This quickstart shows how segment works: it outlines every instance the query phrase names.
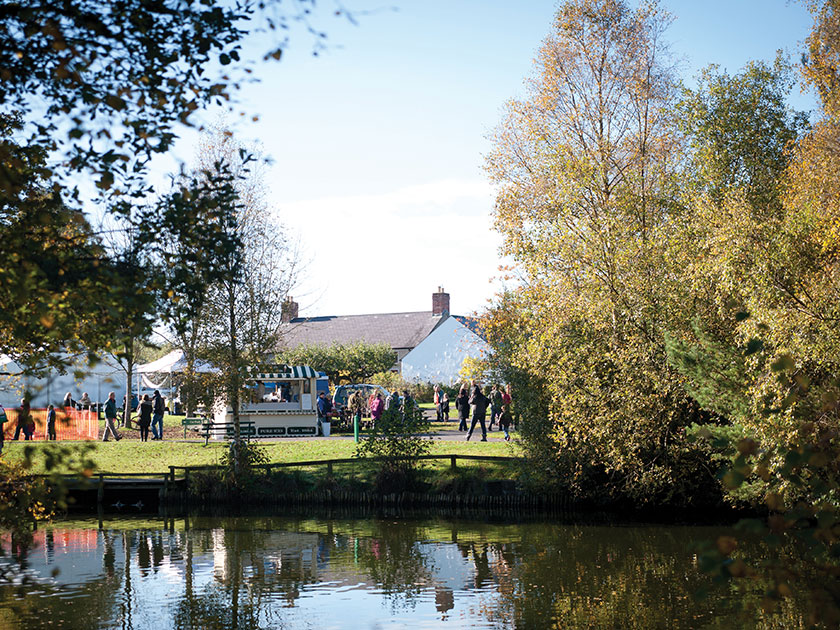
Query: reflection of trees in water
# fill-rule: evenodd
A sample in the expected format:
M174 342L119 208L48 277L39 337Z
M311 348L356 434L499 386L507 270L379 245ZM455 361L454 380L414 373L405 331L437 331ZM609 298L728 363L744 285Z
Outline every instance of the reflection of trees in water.
M172 627L178 630L198 628L209 630L249 630L253 628L283 628L281 620L273 619L261 625L259 619L259 602L251 601L241 601L240 593L242 588L241 578L234 577L228 584L211 583L197 593L186 592L175 605L172 618Z
M519 541L501 546L497 550L497 559L507 567L507 571L497 571L500 598L485 611L488 620L518 628L554 627L559 628L714 628L755 627L754 617L739 616L736 598L724 600L719 597L697 600L701 588L711 586L711 580L698 571L692 551L697 542L708 537L708 532L688 528L640 527L545 527L523 528L523 535ZM782 619L794 620L798 617L788 611L787 616L768 621L768 627L792 627L788 625L776 626Z
M389 600L393 609L407 605L413 608L416 597L432 583L434 570L431 559L422 551L420 543L422 539L420 530L411 523L387 520L375 522L372 535L361 540L358 558L371 580L375 582Z
M693 542L709 538L708 530L696 528L567 526L548 524L525 524L520 526L387 520L294 522L287 519L217 519L192 523L193 529L172 535L147 526L134 530L100 532L98 540L102 572L79 587L74 606L59 597L63 588L49 584L37 587L46 597L30 597L26 587L0 586L0 627L97 627L101 620L123 620L128 628L141 610L150 610L143 587L163 563L184 568L182 592L166 597L172 628L280 628L289 623L288 611L308 587L325 582L351 584L363 580L375 585L391 609L413 609L424 592L444 620L468 591L479 591L468 614L482 614L492 625L514 628L649 628L721 628L754 626L736 616L731 600L710 599L699 603L694 599L698 589L711 583L698 572L692 553ZM803 615L789 609L781 616L769 620L765 627L801 627ZM436 549L461 557L452 574L435 565ZM52 538L43 541L49 556Z
M115 542L120 533L104 531L100 534L104 549L102 557L102 573L80 584L73 584L73 600L66 600L67 587L49 580L44 576L36 583L28 581L18 585L0 584L0 628L51 628L100 628L102 620L112 619L121 599L121 585L124 579L125 568L116 566ZM48 557L52 555L53 536L44 536Z

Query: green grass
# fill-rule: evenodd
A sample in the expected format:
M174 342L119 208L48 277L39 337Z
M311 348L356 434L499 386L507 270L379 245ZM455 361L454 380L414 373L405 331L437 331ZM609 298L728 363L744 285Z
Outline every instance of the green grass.
M204 441L194 437L184 442L179 416L168 422L164 418L167 440L142 443L136 439L124 439L119 442L6 442L2 457L8 461L20 461L23 457L23 449L27 444L35 448L34 472L44 472L45 449L76 444L90 444L93 448L90 456L97 470L105 472L166 472L170 466L216 465L228 443L211 441L205 448ZM351 440L309 438L300 440L279 440L262 443L270 462L289 462L349 458L353 456L356 444ZM464 454L506 456L519 456L519 448L513 443L507 443L499 439L500 433L492 431L489 442L479 442L475 436L469 443L461 439L453 441L434 441L431 454ZM469 467L489 464L477 462L459 462L459 466ZM451 431L455 428L452 423L443 426L442 431ZM449 461L443 461L433 466L449 466ZM176 437L171 440L170 433Z

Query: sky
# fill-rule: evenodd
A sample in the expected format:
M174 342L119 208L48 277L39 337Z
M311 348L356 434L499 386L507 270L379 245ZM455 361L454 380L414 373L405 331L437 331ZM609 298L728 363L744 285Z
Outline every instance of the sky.
M281 61L256 64L254 74L261 82L244 86L237 96L236 113L227 119L241 141L257 141L272 161L266 173L272 207L289 232L300 241L305 273L292 294L306 316L431 310L431 295L441 285L450 295L453 314L480 312L500 286L499 274L501 237L492 230L493 190L483 171L483 158L491 149L490 135L501 120L505 101L524 95L523 82L531 74L534 53L550 30L556 2L541 0L347 0L342 4L354 11L356 24L334 14L336 3L320 0L310 22L327 33L326 49L313 56L313 38L302 28L293 29ZM802 4L777 0L665 0L660 3L676 18L667 35L685 82L690 86L699 69L713 62L734 73L751 59L773 60L777 49L784 49L797 59L812 20ZM195 151L195 134L186 133L163 170L179 160L190 162ZM812 96L796 94L792 102L798 109L814 109ZM245 54L258 58L267 41L247 47ZM208 111L204 119L214 120L220 112Z

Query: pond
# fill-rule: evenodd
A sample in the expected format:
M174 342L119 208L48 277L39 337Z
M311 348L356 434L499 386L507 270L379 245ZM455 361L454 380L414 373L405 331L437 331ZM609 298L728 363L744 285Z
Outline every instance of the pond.
M7 565L15 557L15 582L0 583L0 628L130 628L135 630L205 628L357 628L717 628L754 627L753 617L740 617L742 598L715 587L701 600L696 594L712 582L697 569L696 545L720 535L721 528L650 525L565 524L552 521L490 522L486 519L380 517L196 517L169 519L130 517L56 522L37 531L33 545L24 552L15 541L0 536Z

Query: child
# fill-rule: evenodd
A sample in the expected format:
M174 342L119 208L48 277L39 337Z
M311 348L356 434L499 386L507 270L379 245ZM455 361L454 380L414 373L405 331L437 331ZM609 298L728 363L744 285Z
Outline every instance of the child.
M505 441L510 441L510 437L509 430L511 422L512 417L509 408L504 408L499 417L499 427L503 430L505 437Z
M449 410L450 410L448 393L444 392L442 397L441 404L441 411L443 418L444 423L449 421Z

